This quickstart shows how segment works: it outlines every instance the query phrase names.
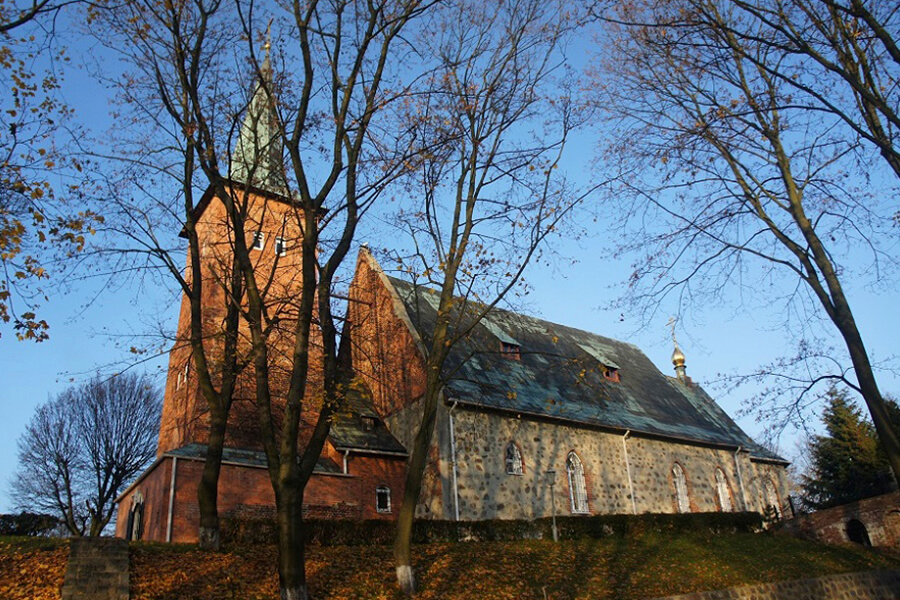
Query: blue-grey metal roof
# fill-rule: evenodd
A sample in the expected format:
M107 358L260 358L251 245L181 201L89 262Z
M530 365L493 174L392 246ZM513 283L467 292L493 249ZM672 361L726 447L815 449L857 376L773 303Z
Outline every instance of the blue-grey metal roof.
M470 334L453 347L444 367L445 397L467 405L571 422L579 424L743 449L758 458L787 462L780 457L755 443L714 401L699 385L663 375L636 346L588 332L496 308L487 316L488 322L475 325ZM435 320L438 296L433 290L389 277L404 305L413 325L428 347ZM508 344L511 339L519 346L519 359L501 351L501 341ZM619 382L609 381L603 374L610 369L618 370Z

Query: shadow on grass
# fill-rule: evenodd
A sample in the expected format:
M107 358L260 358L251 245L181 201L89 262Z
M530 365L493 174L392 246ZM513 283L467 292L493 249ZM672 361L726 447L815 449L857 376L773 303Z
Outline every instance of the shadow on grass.
M714 534L631 531L623 535L571 541L528 540L513 542L444 543L416 545L413 552L420 591L415 600L613 600L656 597L767 582L807 578L836 573L900 568L900 554L849 547L837 547L766 534ZM194 599L199 600L278 598L277 551L273 546L244 546L206 554L189 545L132 544L132 567L133 599L142 600ZM311 595L316 600L398 600L404 598L396 588L391 548L387 546L309 547L306 567Z

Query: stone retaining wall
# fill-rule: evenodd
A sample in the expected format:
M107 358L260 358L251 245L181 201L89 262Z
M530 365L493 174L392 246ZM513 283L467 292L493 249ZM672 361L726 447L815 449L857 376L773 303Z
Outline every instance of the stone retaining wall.
M867 572L835 575L818 578L757 585L706 592L672 596L656 600L889 600L900 600L900 571L889 571Z
M64 582L61 591L62 600L128 600L130 579L129 566L129 552L127 543L123 540L114 538L73 538L70 543L69 559Z

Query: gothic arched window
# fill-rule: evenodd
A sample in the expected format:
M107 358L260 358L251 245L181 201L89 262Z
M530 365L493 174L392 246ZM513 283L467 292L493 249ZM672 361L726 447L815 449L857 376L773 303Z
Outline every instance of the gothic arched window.
M734 511L730 488L725 475L721 468L716 468L715 476L717 496L720 510L724 512L730 512Z
M782 512L779 498L776 487L771 479L767 478L765 482L765 499L767 511L770 506L774 511L774 515L776 519L782 519Z
M515 442L510 442L506 449L506 454L505 458L507 474L516 475L522 475L524 472L524 467L521 453L518 446Z
M589 512L585 478L583 465L577 454L573 451L568 454L566 465L569 486L570 502L571 512L583 514Z
M141 540L143 536L144 526L144 498L140 490L137 490L132 497L126 528L126 540Z
M687 513L691 512L687 483L685 473L680 464L675 463L672 470L676 501L678 512L683 513Z

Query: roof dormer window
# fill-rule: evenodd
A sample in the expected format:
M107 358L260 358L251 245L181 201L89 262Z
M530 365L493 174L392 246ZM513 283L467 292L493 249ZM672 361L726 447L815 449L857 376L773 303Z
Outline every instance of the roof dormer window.
M492 335L498 339L500 352L501 357L511 360L521 360L520 343L510 335L500 323L493 321L498 317L495 315L486 315L484 319L480 322Z
M608 381L615 383L620 383L619 369L603 365L603 370L604 378Z
M500 343L500 352L503 357L507 359L514 360L521 360L520 345L502 341Z
M376 424L376 420L374 417L362 416L361 421L362 427L365 432L374 432Z

